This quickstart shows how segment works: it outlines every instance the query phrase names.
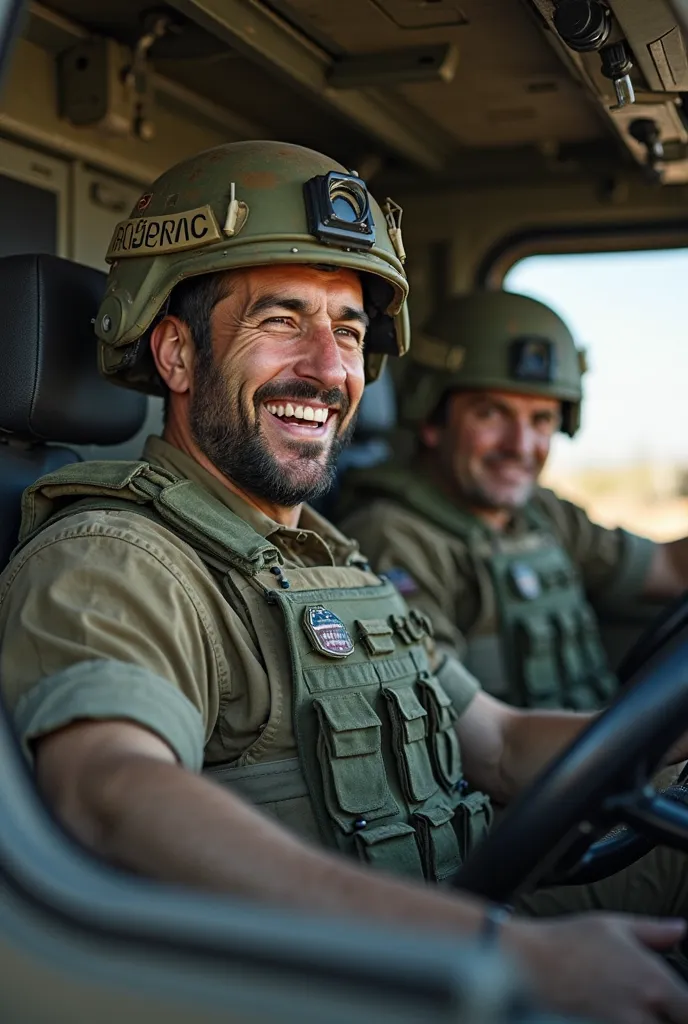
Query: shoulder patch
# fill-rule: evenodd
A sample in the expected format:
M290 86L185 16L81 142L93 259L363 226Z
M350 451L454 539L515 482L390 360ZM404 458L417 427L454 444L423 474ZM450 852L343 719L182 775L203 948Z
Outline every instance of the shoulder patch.
M398 567L394 567L384 571L383 575L391 582L402 595L406 596L418 592L418 585L412 576L404 569Z

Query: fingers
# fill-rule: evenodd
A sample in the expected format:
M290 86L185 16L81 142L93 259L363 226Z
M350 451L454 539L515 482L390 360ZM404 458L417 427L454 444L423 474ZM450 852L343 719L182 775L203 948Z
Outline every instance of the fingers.
M688 926L686 920L675 918L662 919L630 916L622 918L633 936L644 945L655 950L663 950L671 947L684 938Z
M650 997L647 1004L649 1008L655 1012L655 1020L672 1022L672 1024L688 1024L688 986L663 962L656 965L661 968L662 975L657 977L658 991L655 998Z

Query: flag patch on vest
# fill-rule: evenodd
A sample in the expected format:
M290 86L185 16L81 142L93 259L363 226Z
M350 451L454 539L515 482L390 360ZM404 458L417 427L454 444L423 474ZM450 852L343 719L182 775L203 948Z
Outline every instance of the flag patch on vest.
M416 593L418 589L417 583L407 571L401 568L395 567L384 571L383 575L389 580L402 595L410 595Z
M526 563L516 562L510 568L510 576L517 593L522 597L528 600L533 600L540 596L541 592L541 584L538 575L532 567Z
M332 658L345 658L354 651L354 644L351 636L343 623L334 613L323 606L308 606L304 612L303 627L314 649L319 653Z

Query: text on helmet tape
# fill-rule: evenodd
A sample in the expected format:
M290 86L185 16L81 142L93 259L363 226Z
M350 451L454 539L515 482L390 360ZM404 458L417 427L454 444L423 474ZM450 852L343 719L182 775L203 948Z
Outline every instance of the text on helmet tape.
M116 225L105 260L110 262L121 258L163 254L200 247L224 238L210 206L201 207L173 215L141 217L124 220Z

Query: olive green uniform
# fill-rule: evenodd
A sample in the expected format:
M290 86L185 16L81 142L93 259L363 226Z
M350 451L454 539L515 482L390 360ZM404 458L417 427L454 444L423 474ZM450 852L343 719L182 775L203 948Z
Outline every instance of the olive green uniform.
M430 881L444 882L478 840L491 819L488 799L464 782L454 725L478 691L478 683L450 656L435 656L425 615L406 611L402 598L370 571L357 546L306 507L295 530L279 526L223 486L187 456L159 439L150 439L142 463L88 463L52 474L26 493L24 515L25 542L0 579L0 637L2 690L28 757L36 738L79 719L124 719L148 728L166 741L187 770L201 772L259 806L305 839L337 848L376 867ZM688 877L683 856L659 849L631 869L597 885L537 893L518 901L524 913L551 914L596 907L665 913L688 910ZM326 640L314 640L305 622L309 609L335 610ZM348 641L353 649L342 658L323 650Z
M349 473L345 486L343 529L358 540L376 569L396 581L409 604L431 616L437 641L458 654L486 691L517 706L564 707L583 710L601 706L613 693L617 684L608 667L598 633L596 613L606 607L618 607L640 595L653 550L653 542L620 529L608 530L592 522L582 509L541 488L526 507L517 511L507 529L499 534L447 498L424 476L420 467L405 471L391 466Z
M202 770L268 810L301 835L403 872L439 880L452 873L490 821L489 800L469 790L463 779L454 722L475 694L478 685L455 660L442 656L432 671L430 629L425 617L409 612L393 587L372 573L356 546L306 507L297 529L282 528L232 493L186 455L159 439L149 440L144 463L85 463L46 477L26 494L24 531L39 527L5 572L0 593L0 665L6 697L26 750L37 736L80 718L129 719L161 735L189 770ZM47 514L59 516L41 529Z
M389 574L412 604L430 614L439 641L459 655L488 692L516 706L591 710L605 705L617 688L599 634L597 612L607 606L617 610L640 594L652 553L652 543L621 530L609 531L592 523L583 510L541 489L524 508L517 510L505 530L497 532L443 491L443 482L431 477L432 453L420 447L411 468L389 465L351 473L341 489L344 496L339 513L347 531L359 539L378 570ZM540 301L508 292L480 292L451 298L439 307L416 337L399 384L400 420L419 439L423 423L443 428L451 394L462 391L504 392L558 401L560 412L559 428L573 438L580 425L585 358L562 319Z

